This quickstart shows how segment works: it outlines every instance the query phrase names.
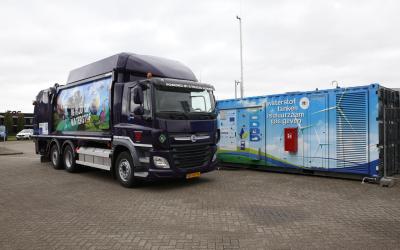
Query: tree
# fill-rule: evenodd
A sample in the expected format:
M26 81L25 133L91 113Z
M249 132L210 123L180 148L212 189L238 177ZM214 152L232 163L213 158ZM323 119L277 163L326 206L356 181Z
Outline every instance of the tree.
M24 129L25 124L25 120L24 115L23 113L18 113L17 124L17 132L18 132Z
M12 128L13 124L13 122L12 115L10 111L7 111L4 116L4 124L6 128L7 133L9 134L13 132Z

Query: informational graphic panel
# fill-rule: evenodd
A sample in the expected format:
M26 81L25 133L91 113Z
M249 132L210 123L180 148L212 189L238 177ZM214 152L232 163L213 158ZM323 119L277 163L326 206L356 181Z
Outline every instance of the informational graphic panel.
M221 136L219 144L220 149L227 150L236 150L236 123L237 119L236 110L234 109L232 110L221 110L219 114L219 118L220 136Z
M240 152L247 152L249 147L249 127L248 114L245 109L238 109L238 111L237 116L238 114L237 129L238 141L237 141Z
M267 135L266 140L266 152L268 155L267 164L271 166L276 166L280 167L285 166L304 166L305 160L304 141L304 136L303 131L308 125L308 109L312 104L306 95L283 95L281 96L273 96L267 98L266 109L266 131ZM285 149L285 129L289 129L288 128L293 130L297 128L298 133L297 136L296 141L298 145L297 150L292 152Z
M249 109L249 119L250 137L250 142L257 142L261 140L261 136L260 119L259 110L257 109Z
M265 140L263 139L265 126L264 122L260 122L264 119L263 115L263 111L262 107L256 107L254 108L247 108L246 110L248 115L249 127L249 157L253 160L260 160L261 158L261 150L263 150L265 146Z

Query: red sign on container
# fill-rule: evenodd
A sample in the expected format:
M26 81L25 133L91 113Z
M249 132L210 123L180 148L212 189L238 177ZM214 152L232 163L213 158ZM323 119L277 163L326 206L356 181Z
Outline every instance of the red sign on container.
M287 151L291 153L296 153L298 149L298 129L297 127L295 128L284 128L284 147L285 151Z

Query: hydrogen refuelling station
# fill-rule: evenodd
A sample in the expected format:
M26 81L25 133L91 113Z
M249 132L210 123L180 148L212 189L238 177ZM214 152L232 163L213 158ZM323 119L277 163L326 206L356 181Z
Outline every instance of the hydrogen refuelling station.
M218 151L218 159L223 165L236 166L244 165L259 169L273 170L335 176L379 181L400 172L399 101L399 92L382 86L378 84L370 84L365 86L301 92L294 92L282 94L251 97L218 101L217 106L219 114L218 124L220 131L220 139Z

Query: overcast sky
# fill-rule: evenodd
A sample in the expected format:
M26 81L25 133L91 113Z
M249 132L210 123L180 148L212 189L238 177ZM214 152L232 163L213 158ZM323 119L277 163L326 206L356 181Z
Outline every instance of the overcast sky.
M241 15L243 22L244 72L245 96L312 90L316 88L332 88L331 81L336 80L342 86L355 86L378 82L388 87L400 87L400 1L390 0L370 1L343 0L332 1L308 0L282 1L204 1L98 1L14 1L2 0L0 4L0 112L7 110L19 110L30 113L33 109L32 102L38 91L56 83L64 84L70 70L120 52L130 52L164 57L177 60L189 66L200 81L215 85L217 99L233 98L234 94L234 80L240 80L239 25L235 15Z

